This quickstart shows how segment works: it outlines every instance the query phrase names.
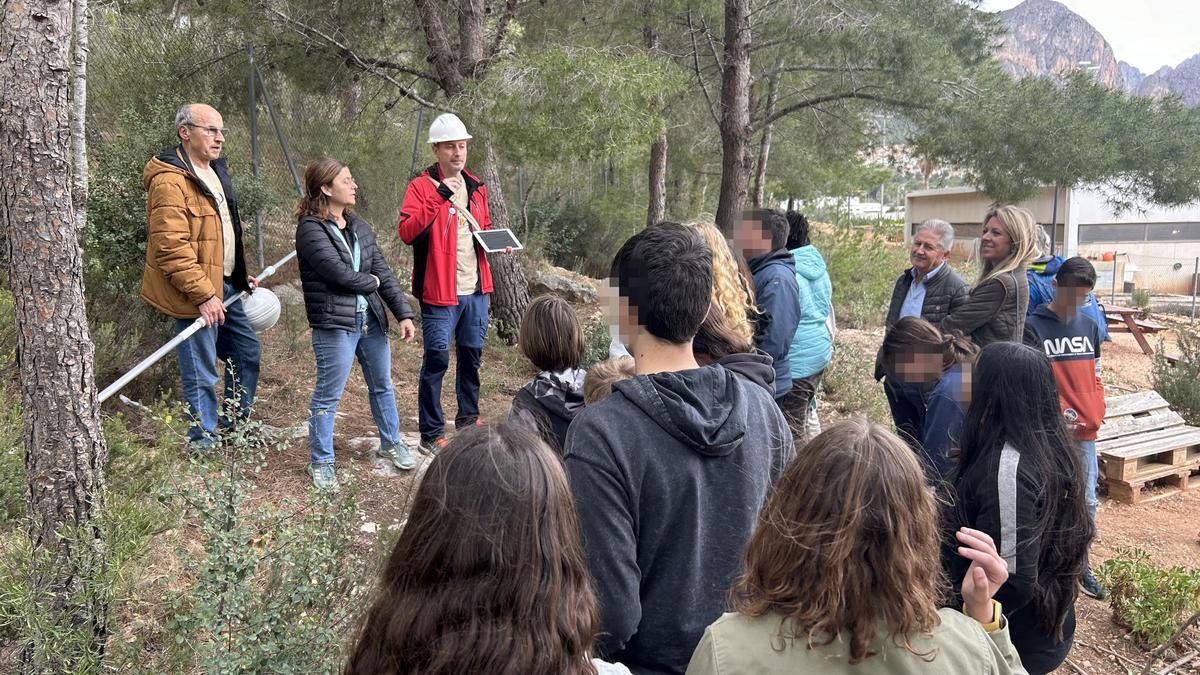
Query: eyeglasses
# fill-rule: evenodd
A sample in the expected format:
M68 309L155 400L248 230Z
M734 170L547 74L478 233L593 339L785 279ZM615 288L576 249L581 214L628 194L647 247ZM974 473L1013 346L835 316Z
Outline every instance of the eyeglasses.
M202 131L209 136L214 136L219 133L223 136L227 135L230 132L228 128L221 127L203 126L191 123L185 123L186 126L192 127Z

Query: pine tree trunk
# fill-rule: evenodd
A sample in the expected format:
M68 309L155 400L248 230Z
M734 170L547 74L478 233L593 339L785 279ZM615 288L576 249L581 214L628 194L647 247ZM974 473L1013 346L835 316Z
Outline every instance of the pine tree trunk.
M666 192L665 188L667 164L667 137L665 131L651 146L648 176L649 182L649 202L647 216L647 227L663 220L665 216L666 204Z
M666 207L666 192L665 188L667 164L667 136L665 129L651 145L648 172L648 198L647 227L664 220ZM653 54L658 50L660 42L658 34L652 22L650 11L653 5L646 3L647 21L643 29L646 49ZM659 109L663 106L662 96L653 96L652 105Z
M753 201L753 207L762 207L765 200L765 190L766 176L772 137L773 125L769 124L763 128L755 174L755 189ZM769 117L774 111L779 76L777 72L769 80L768 93L765 110L765 116ZM783 66L782 57L777 64L776 72Z
M497 335L509 344L515 344L522 316L530 300L527 280L519 259L520 253L508 254L489 254L488 258L493 274L494 291L491 300L491 318L496 327ZM489 199L489 210L494 228L510 228L508 212L499 175L499 162L493 145L486 141L481 144L484 155L484 162L481 168L481 176L487 187Z
M67 96L72 87L73 2L34 0L28 3L5 2L0 32L0 225L7 236L17 336L17 360L23 412L29 538L35 548L46 555L50 564L38 565L31 582L60 624L91 632L93 654L102 652L106 632L104 600L85 587L103 571L104 559L96 517L102 505L106 452L93 373L93 351L84 306L83 265L74 191L71 106ZM74 672L86 655L28 647L22 653L25 672ZM54 662L39 661L39 654L52 653Z
M763 130L756 168L755 177L755 191L753 201L753 207L762 207L765 200L765 188L767 168L772 138L772 127L769 125Z
M720 131L722 142L722 176L715 223L727 234L731 234L735 225L739 223L746 200L752 164L750 150L751 127L750 122L750 54L751 34L749 22L751 0L725 0L725 31L724 67L722 76Z

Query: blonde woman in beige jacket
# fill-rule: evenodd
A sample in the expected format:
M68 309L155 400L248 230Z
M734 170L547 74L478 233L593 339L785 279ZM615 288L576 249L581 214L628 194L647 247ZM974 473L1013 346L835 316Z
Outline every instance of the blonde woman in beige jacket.
M934 500L915 455L903 441L881 426L862 420L851 420L834 425L805 446L778 481L746 549L744 571L729 595L735 612L724 615L707 628L688 666L687 675L798 674L1006 675L1026 673L1013 646L999 605L991 598L1008 577L1005 564L988 534L965 528L957 532L958 553L972 562L961 588L965 604L962 609L938 609L940 585L939 537Z

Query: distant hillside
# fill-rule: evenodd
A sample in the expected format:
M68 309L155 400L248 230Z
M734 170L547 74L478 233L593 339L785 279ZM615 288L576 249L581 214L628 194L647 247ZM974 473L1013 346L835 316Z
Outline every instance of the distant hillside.
M1111 46L1100 32L1085 19L1055 0L1027 0L1000 15L1009 32L998 49L996 56L1006 71L1018 78L1031 75L1060 78L1082 67L1079 63L1086 62L1097 67L1095 77L1106 86L1122 89L1128 93L1158 98L1171 94L1179 95L1189 105L1200 104L1200 53L1173 68L1165 67L1148 76L1129 63L1118 61Z
M1024 77L1028 75L1062 77L1078 69L1081 60L1100 66L1095 75L1099 81L1110 87L1122 86L1123 80L1113 50L1107 41L1090 23L1061 4L1052 0L1028 0L1000 14L1009 31L996 55L1007 72L1017 77Z
M1200 104L1200 53L1186 60L1174 68L1164 67L1140 81L1136 91L1139 95L1155 97L1162 97L1169 93L1179 95L1187 105L1195 105Z
M1138 88L1146 76L1136 67L1121 60L1118 64L1118 69L1121 75L1122 88L1128 93L1132 94L1137 93Z

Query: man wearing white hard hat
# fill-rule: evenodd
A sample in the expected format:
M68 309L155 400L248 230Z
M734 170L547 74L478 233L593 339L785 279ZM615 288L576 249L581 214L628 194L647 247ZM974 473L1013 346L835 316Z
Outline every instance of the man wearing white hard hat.
M176 334L187 328L200 316L207 325L177 347L183 391L194 420L187 434L194 450L203 451L217 443L218 424L227 425L231 422L220 418L216 389L219 361L225 362L225 399L238 398L238 418L249 416L259 376L261 345L240 302L224 308L223 299L240 291L250 291L258 285L255 278L247 274L236 196L221 154L227 130L219 112L207 104L186 104L179 109L173 124L181 143L148 160L142 176L147 192L147 247L141 295L145 301L174 320Z
M399 236L414 249L412 292L420 303L424 353L419 385L419 408L420 452L435 455L445 443L441 394L443 377L448 368L451 338L456 344L457 369L455 386L458 410L455 419L456 428L478 424L479 368L488 321L489 295L493 290L492 277L485 251L477 243L471 232L491 228L486 186L465 168L471 136L462 121L453 113L443 113L431 123L428 142L437 161L408 183L398 222Z

